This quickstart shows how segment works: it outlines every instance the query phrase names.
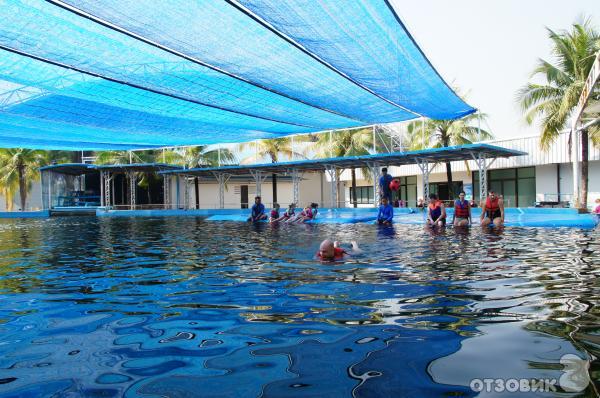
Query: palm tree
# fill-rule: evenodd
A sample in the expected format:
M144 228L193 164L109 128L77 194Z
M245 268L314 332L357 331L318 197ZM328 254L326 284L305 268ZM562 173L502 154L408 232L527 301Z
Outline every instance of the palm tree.
M196 146L194 147L189 147L181 148L165 151L163 156L162 154L158 154L157 158L164 159L165 163L182 165L189 168L207 166L214 167L226 164L231 164L236 161L236 157L230 149L224 148L219 148L215 149L208 146Z
M532 74L532 78L543 79L543 83L530 82L520 89L517 96L526 119L530 125L539 119L541 130L540 147L546 151L557 138L561 131L569 127L569 120L573 111L577 106L585 81L593 64L596 55L600 48L600 34L592 27L589 19L585 19L582 23L575 23L570 31L564 31L556 32L548 29L548 35L552 43L552 51L554 58L554 63L541 59ZM589 138L598 136L599 126L589 129L585 129L581 132L582 174L581 200L579 205L583 208L587 208L588 178L588 162ZM596 88L591 100L598 100L600 96L600 91Z
M293 150L291 137L281 137L283 138L267 139L241 144L239 148L240 151L249 150L255 153L242 160L242 164L246 163L257 162L265 158L270 159L271 163L277 163L281 155L289 159L296 157L304 157L304 155ZM272 175L272 184L273 202L277 202L277 178L275 172ZM303 141L307 139L308 136L299 136L294 138L299 141Z
M361 128L356 129L333 131L329 133L324 133L317 135L318 139L313 148L309 148L309 150L315 150L317 157L339 157L368 155L373 147L373 141L374 137L372 128ZM356 171L353 167L351 170L352 180L352 198L353 206L357 208L356 187ZM370 170L366 169L362 169L362 173L366 178L370 178ZM376 143L375 148L381 150L381 143ZM337 181L341 172L337 169ZM335 199L339 202L338 198Z
M407 128L409 145L411 150L416 150L430 148L449 147L449 146L469 144L477 141L486 140L493 138L492 134L476 125L478 116L483 120L487 117L485 114L472 114L460 119L450 120L442 120L426 119L425 121L417 120L410 123ZM445 162L449 193L450 197L454 198L451 162Z
M33 181L39 179L39 168L53 162L66 160L67 152L61 151L48 151L17 148L8 148L6 149L0 149L0 185L7 201L11 204L6 206L12 208L12 202L18 188L20 199L20 210L24 211L26 207L27 197Z

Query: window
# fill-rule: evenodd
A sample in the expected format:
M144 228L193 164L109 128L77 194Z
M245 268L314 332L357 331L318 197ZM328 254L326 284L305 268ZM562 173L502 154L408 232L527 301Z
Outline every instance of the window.
M358 204L373 204L373 197L374 195L373 190L373 186L361 186L356 188L356 198ZM350 203L353 203L353 189L354 188L350 187Z
M417 198L417 176L407 176L405 177L399 177L400 185L399 190L393 193L392 200L401 200L405 202L407 206L416 206Z
M492 190L497 193L503 196L506 207L525 207L535 205L536 196L535 167L525 167L523 168L501 169L488 171L488 190ZM473 175L474 198L479 198L479 173L477 170Z

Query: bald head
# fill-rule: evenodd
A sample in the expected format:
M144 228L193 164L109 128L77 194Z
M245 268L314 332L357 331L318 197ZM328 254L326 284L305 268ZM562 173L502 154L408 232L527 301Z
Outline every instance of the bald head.
M335 254L334 247L334 242L328 239L326 239L321 243L320 248L319 250L322 258L333 258Z

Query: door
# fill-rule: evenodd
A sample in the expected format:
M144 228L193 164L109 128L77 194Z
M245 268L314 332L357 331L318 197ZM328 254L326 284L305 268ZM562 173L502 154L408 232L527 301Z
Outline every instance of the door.
M247 209L248 207L248 185L241 185L240 187L241 207L243 209Z

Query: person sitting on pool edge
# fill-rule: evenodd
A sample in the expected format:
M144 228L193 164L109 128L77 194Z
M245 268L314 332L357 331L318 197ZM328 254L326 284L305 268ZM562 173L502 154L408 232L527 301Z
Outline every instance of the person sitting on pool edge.
M386 196L381 199L381 204L379 207L377 218L377 223L381 225L391 225L393 221L394 211L393 206L390 205Z
M250 217L246 220L249 222L256 222L267 218L267 215L264 213L265 209L264 205L261 202L261 198L260 196L256 196L254 205L252 206L251 213Z
M312 220L315 218L318 212L318 204L316 203L311 203L309 207L308 205L300 214L297 219L298 222L304 222Z
M272 223L278 221L280 217L279 216L280 205L277 203L273 203L273 207L270 213L269 222Z
M593 211L593 212L596 216L596 221L599 225L600 223L600 198L597 198L595 201L596 206Z
M471 210L469 202L465 198L466 193L462 190L459 194L459 199L455 201L454 205L453 226L469 226L471 223Z
M318 250L317 255L321 260L330 261L343 259L344 255L352 254L340 247L340 243L337 241L334 242L326 238L320 245L319 252ZM352 253L361 253L357 243L353 240L351 243Z
M437 194L429 194L429 204L427 210L427 217L426 224L429 226L445 226L446 222L446 211L443 202L439 200Z
M284 212L282 216L275 220L272 221L275 222L286 222L295 217L295 205L296 204L293 203L289 204L288 209Z
M493 226L497 227L501 227L504 222L504 206L503 199L496 195L494 191L489 191L488 197L482 202L482 212L480 216L481 226L488 226L493 223Z

